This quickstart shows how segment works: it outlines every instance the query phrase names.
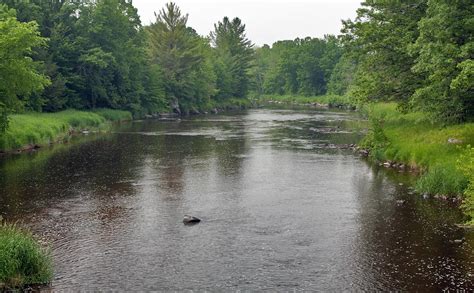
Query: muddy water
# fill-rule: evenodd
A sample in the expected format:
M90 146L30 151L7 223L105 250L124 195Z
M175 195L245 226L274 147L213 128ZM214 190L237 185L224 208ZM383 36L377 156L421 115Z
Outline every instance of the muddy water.
M259 109L233 115L209 116L168 122L146 121L124 126L109 135L89 138L68 146L61 146L31 154L0 158L0 214L10 221L20 220L51 245L55 264L55 277L49 290L170 290L203 289L218 291L239 290L405 290L438 291L444 289L474 289L474 233L457 228L453 224L461 220L459 211L446 203L423 198L410 190L410 176L372 166L343 146L358 141L362 134L353 129L358 117L348 112L271 110ZM196 215L203 220L199 225L186 226L181 222L184 214ZM405 204L396 204L402 198Z

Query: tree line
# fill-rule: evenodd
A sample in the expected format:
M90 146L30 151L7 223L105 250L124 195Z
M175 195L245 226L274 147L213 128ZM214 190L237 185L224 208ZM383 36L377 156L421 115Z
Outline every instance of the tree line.
M187 24L188 16L182 13L177 4L169 3L156 14L155 22L144 27L131 0L32 0L26 1L2 0L0 6L0 109L2 130L6 130L9 114L26 110L52 112L70 108L81 109L107 108L127 110L138 116L150 113L173 110L180 113L213 107L215 102L246 97L249 89L249 69L253 54L253 45L246 37L244 24L237 18L231 20L226 18L216 24L215 29L209 36L200 36Z
M401 111L422 111L428 114L432 119L446 123L457 123L474 119L474 113L474 44L473 40L474 26L474 6L470 0L411 0L403 1L369 0L362 3L355 19L343 21L342 34L335 38L329 35L323 39L314 39L310 38L276 42L272 47L264 46L256 50L255 84L257 92L261 94L298 94L307 96L325 94L348 95L356 104L380 101L396 101Z
M5 130L9 114L25 110L54 112L69 108L82 109L107 108L129 110L137 116L171 110L181 114L210 108L230 100L244 99L250 94L255 96L288 94L309 96L329 94L346 95L358 103L378 101L397 101L402 111L424 111L434 119L448 123L468 121L474 117L473 78L473 4L467 0L411 0L403 1L369 0L362 3L355 19L343 21L342 35L281 41L256 48L246 36L245 26L239 18L231 19L225 17L214 26L214 30L207 36L201 36L187 24L188 15L182 13L177 4L169 3L157 13L155 21L144 27L131 0L0 0L0 130Z

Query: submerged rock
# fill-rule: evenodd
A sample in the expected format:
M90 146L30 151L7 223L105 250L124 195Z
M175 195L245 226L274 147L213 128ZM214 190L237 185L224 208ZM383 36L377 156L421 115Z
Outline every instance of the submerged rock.
M201 220L198 218L193 216L187 215L185 215L183 219L183 223L186 224L195 224L200 222Z

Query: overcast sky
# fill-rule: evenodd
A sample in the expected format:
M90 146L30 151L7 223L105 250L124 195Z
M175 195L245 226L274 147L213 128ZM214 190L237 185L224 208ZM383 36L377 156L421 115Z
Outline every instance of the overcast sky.
M225 16L232 18L239 17L246 26L247 36L252 42L260 46L264 44L271 44L278 40L294 39L298 37L321 37L327 34L339 34L341 27L341 19L354 18L356 10L360 5L360 0L253 0L174 0L183 13L189 14L188 25L192 27L201 35L208 35L214 24ZM138 10L143 24L148 24L155 19L154 12L158 12L168 1L164 0L133 0L133 4Z

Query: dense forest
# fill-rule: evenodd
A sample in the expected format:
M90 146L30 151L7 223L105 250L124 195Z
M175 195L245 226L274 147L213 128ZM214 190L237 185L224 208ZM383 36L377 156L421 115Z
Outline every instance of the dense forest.
M332 94L349 96L356 104L377 101L396 101L402 111L422 110L438 121L457 123L472 119L474 115L473 80L473 6L471 1L430 1L426 0L394 1L373 0L362 3L355 20L343 21L342 35L279 41L270 46L255 47L246 36L245 26L239 18L231 19L224 17L208 36L201 36L187 24L188 17L173 3L169 3L156 14L156 21L144 27L131 0L86 0L78 1L56 0L34 0L28 1L2 0L0 6L0 94L1 130L6 130L9 114L25 111L55 112L70 108L79 109L109 108L131 111L136 117L151 113L171 111L186 113L212 108L221 103L266 95L281 95L285 94L309 96Z
M245 36L245 26L238 17L232 20L225 18L215 25L215 30L207 37L199 36L187 23L188 16L182 13L175 4L170 3L156 14L156 21L144 28L131 1L119 0L86 1L42 0L24 1L6 0L0 6L0 28L2 37L0 41L0 108L2 115L2 130L7 126L7 114L24 111L41 111L54 112L70 108L81 109L107 108L128 110L138 116L171 109L179 113L213 106L212 101L224 101L231 98L243 98L247 96L249 85L249 70L253 55L253 45Z

